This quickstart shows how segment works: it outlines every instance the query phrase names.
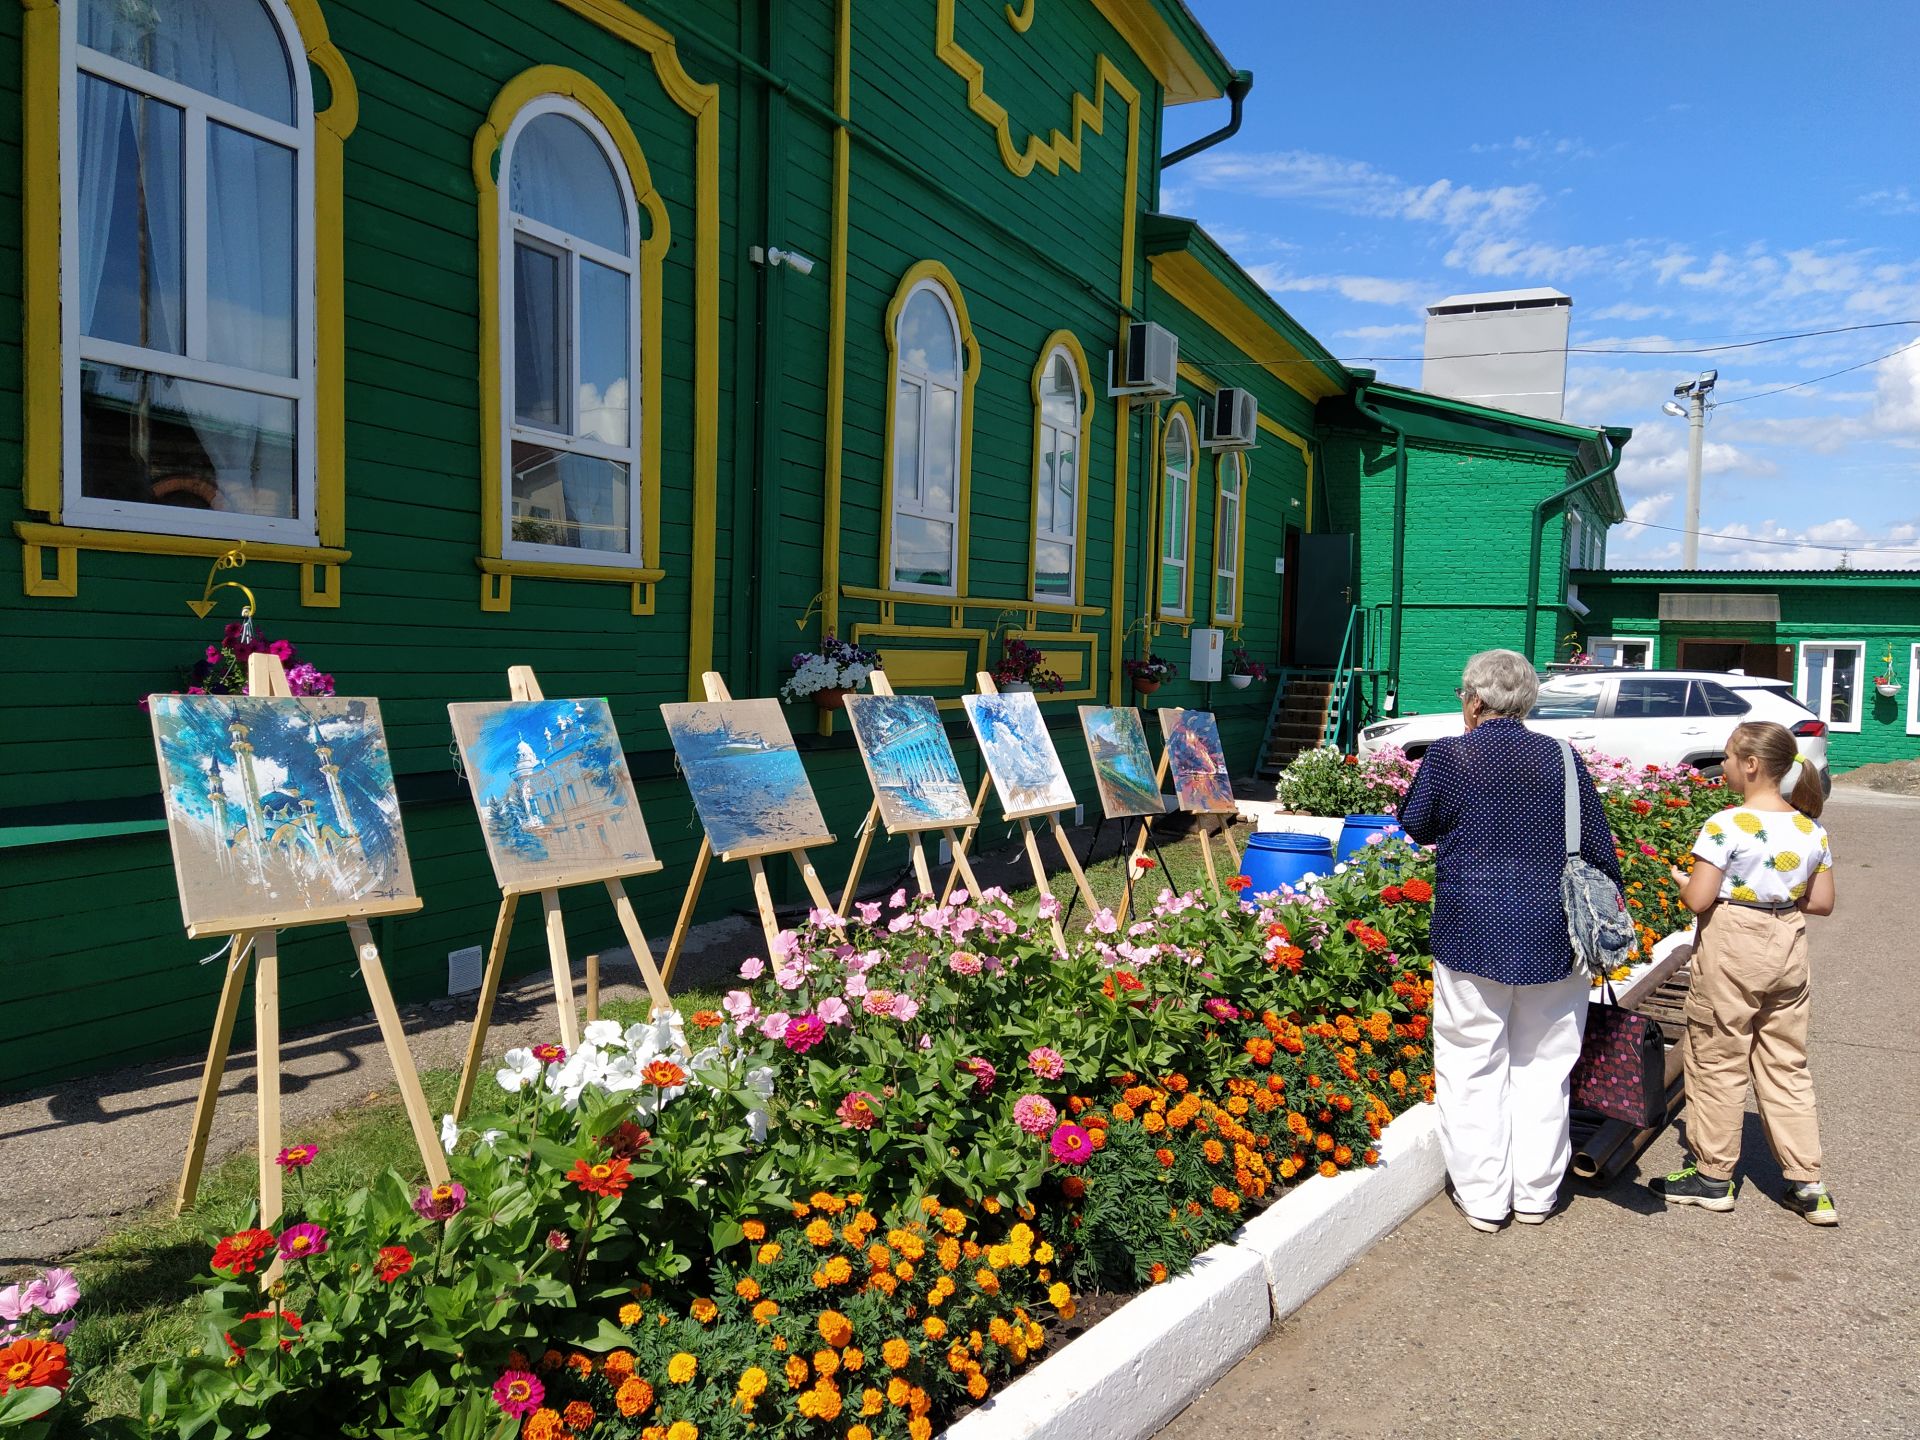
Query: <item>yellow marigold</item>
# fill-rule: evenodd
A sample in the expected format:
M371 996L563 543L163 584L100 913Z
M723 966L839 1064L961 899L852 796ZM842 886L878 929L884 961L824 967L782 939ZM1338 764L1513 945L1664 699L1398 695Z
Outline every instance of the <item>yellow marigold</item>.
M809 1223L804 1232L807 1240L816 1247L823 1247L831 1244L834 1238L833 1226L825 1220L816 1218Z
M551 1408L541 1407L528 1416L524 1423L521 1433L525 1440L560 1440L565 1433L560 1414Z
M788 1386L796 1389L805 1384L810 1377L810 1369L806 1359L798 1354L789 1356L785 1364L785 1376Z
M860 1412L861 1416L872 1416L880 1413L885 1403L885 1397L880 1389L873 1387L865 1387L862 1392Z
M819 1419L830 1422L839 1418L843 1410L843 1401L840 1391L829 1380L821 1379L809 1393L815 1398L815 1414Z
M745 1221L742 1227L743 1233L746 1240L756 1242L763 1240L767 1232L764 1223L756 1219Z
M941 1238L937 1248L937 1257L940 1264L944 1269L951 1271L960 1263L961 1249L959 1242L950 1236Z
M667 1429L666 1440L699 1440L699 1430L697 1425L690 1421L680 1420L675 1422Z
M860 1371L864 1365L865 1354L859 1347L849 1346L842 1353L842 1363L844 1368L851 1372Z
M991 1267L997 1269L1004 1268L1012 1264L1012 1252L1010 1246L1002 1244L989 1247L986 1252L987 1264Z
M621 1414L629 1419L642 1414L653 1405L655 1391L645 1379L630 1376L622 1382L616 1390L615 1403Z
M629 1327L638 1323L643 1315L642 1308L637 1304L630 1302L620 1307L618 1314L618 1320L621 1325Z
M784 1250L778 1242L769 1241L760 1245L756 1252L756 1262L762 1265L770 1265L779 1259Z
M847 1435L847 1440L872 1440L872 1433L869 1428L864 1425L856 1423L848 1428Z
M923 1323L922 1328L928 1339L936 1341L943 1339L947 1332L947 1327L944 1321L937 1316L928 1316Z
M1055 1256L1055 1251L1050 1242L1043 1241L1033 1249L1033 1260L1042 1265L1050 1264Z
M982 1371L976 1370L969 1375L967 1382L967 1389L970 1397L976 1400L984 1399L989 1391L990 1385Z
M718 1314L717 1305L710 1299L705 1297L695 1298L690 1307L690 1314L695 1320L704 1325L710 1323Z
M994 1343L1003 1346L1009 1345L1013 1337L1013 1331L1007 1320L1002 1317L995 1316L990 1319L988 1327L988 1334Z
M1057 1309L1068 1303L1072 1293L1064 1282L1056 1282L1050 1286L1048 1293L1048 1301Z
M1035 1349L1043 1348L1045 1337L1045 1331L1037 1322L1029 1320L1026 1324L1026 1339L1030 1348Z
M791 1208L792 1218L799 1219L807 1218L812 1212L810 1207L804 1203L796 1202Z
M695 1377L698 1367L698 1360L689 1352L678 1352L671 1357L667 1366L667 1377L670 1383L679 1384L690 1383Z
M946 1356L946 1362L950 1370L958 1376L967 1373L972 1364L972 1359L963 1343L956 1342L949 1349Z
M779 1313L779 1307L776 1302L769 1299L763 1299L755 1305L751 1313L752 1318L758 1323L765 1324Z
M932 1429L930 1420L925 1416L919 1416L910 1420L908 1428L909 1440L931 1440Z
M839 1370L840 1363L837 1353L831 1349L824 1348L814 1352L813 1363L816 1374L823 1378L830 1377Z
M887 1340L882 1347L882 1360L891 1369L897 1370L903 1368L909 1363L910 1351L907 1341L902 1338L896 1337Z
M735 1284L734 1291L739 1298L748 1301L753 1301L761 1295L761 1288L756 1280L748 1276L740 1278Z
M1166 1130L1166 1119L1159 1113L1150 1111L1142 1119L1141 1124L1144 1131L1151 1135L1158 1135Z
M988 1215L996 1215L1000 1212L1001 1204L996 1198L989 1196L983 1200L982 1206Z
M920 1202L920 1208L922 1212L930 1216L938 1214L942 1208L938 1199L932 1196L925 1196Z
M893 1274L901 1281L911 1281L915 1275L914 1266L906 1261L901 1261L895 1265Z
M852 1276L851 1264L845 1256L838 1255L828 1258L823 1268L829 1284L846 1284Z
M743 1409L749 1407L754 1400L766 1391L770 1382L770 1378L765 1370L757 1366L751 1366L743 1371L736 1389L736 1401L741 1403Z

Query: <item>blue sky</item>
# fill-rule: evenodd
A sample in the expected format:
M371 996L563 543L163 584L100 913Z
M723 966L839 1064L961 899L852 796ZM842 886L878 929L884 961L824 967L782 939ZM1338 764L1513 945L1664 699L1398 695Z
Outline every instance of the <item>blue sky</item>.
M1239 136L1166 174L1161 208L1196 217L1335 354L1417 385L1418 360L1422 344L1423 305L1450 294L1550 284L1574 297L1572 347L1645 350L1920 318L1920 93L1911 62L1920 45L1920 4L1891 0L1813 7L1754 0L1717 7L1387 2L1361 8L1280 4L1272 0L1188 0L1232 63L1257 76ZM1674 386L1711 367L1721 375L1707 429L1702 529L1738 538L1701 540L1701 564L1827 568L1846 556L1854 566L1920 567L1920 328L1905 325L1697 355L1571 354L1566 419L1634 427L1620 477L1632 520L1668 527L1683 523L1687 423L1660 414ZM1680 535L1632 523L1612 530L1611 565L1677 564ZM1224 101L1171 111L1167 150L1224 122ZM1759 396L1905 347L1905 354L1789 393Z

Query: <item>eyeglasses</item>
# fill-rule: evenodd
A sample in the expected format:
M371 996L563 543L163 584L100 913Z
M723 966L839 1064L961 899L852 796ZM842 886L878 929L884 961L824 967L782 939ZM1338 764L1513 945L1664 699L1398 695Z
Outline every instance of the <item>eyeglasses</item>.
M1474 693L1464 687L1456 687L1454 691L1456 697L1459 701L1464 702Z

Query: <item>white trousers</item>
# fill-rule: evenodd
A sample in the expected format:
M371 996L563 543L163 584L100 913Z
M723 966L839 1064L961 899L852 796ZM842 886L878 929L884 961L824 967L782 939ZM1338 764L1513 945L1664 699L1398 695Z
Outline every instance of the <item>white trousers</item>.
M1434 965L1435 1086L1443 1151L1456 1196L1467 1214L1491 1221L1504 1220L1512 1209L1543 1214L1554 1206L1571 1154L1569 1122L1570 1074L1580 1052L1588 1010L1589 979L1579 968L1563 981L1533 985L1509 985Z

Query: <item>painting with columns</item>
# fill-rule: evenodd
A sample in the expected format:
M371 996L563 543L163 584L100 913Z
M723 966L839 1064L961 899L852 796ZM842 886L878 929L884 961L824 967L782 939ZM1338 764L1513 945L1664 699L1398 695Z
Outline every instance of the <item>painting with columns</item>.
M418 907L378 702L359 698L169 694L150 697L149 709L163 780L163 796L185 921L194 935L398 912Z

